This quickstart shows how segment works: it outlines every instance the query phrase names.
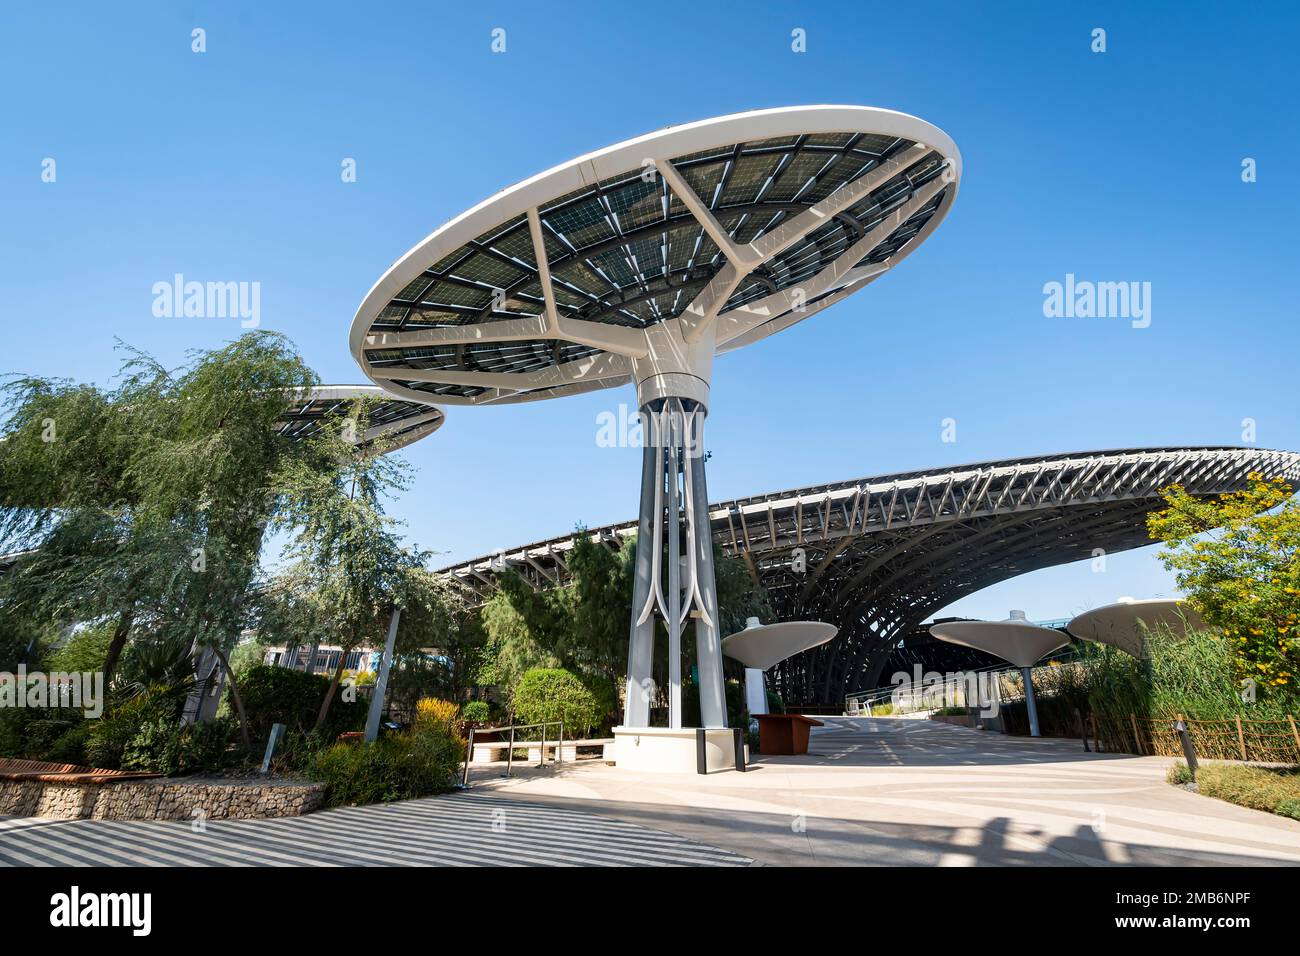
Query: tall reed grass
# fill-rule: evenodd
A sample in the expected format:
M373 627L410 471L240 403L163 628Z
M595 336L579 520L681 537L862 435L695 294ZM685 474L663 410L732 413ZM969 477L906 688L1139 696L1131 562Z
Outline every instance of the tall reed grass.
M1090 644L1084 651L1081 661L1086 672L1085 683L1089 708L1099 716L1125 720L1130 716L1164 718L1180 714L1195 720L1221 720L1240 716L1258 720L1278 719L1300 711L1300 696L1293 688L1246 684L1231 645L1214 630L1190 630L1184 635L1175 635L1163 626L1148 631L1145 638L1149 661L1141 661L1108 645Z

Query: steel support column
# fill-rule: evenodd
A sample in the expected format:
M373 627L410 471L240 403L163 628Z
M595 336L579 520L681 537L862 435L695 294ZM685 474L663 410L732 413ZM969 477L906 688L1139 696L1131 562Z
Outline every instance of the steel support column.
M642 409L643 463L630 630L628 671L625 692L625 725L631 727L648 727L650 700L653 695L652 669L655 622L652 616L645 618L641 612L652 596L654 559L654 529L657 523L656 506L657 477L662 473L662 447L657 438L657 417Z
M655 398L641 409L645 445L636 558L624 726L649 726L650 699L655 695L652 677L656 621L663 620L668 634L669 726L681 727L681 630L687 620L694 617L700 697L700 720L705 728L727 727L721 654L719 621L703 451L704 406L688 398Z
M687 486L691 502L687 511L688 539L695 552L698 615L695 629L700 688L700 705L701 723L706 727L727 727L727 719L722 662L720 622L713 557L713 547L706 480L703 436L704 412L700 410L689 416L686 468L688 477Z

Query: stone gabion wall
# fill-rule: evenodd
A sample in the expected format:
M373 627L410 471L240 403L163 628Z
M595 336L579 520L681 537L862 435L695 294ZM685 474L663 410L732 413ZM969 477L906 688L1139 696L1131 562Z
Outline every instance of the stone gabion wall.
M324 786L319 784L287 785L244 785L174 781L85 784L63 784L34 781L0 781L0 815L35 816L59 819L150 820L192 820L200 813L207 819L223 819L297 816L317 810L324 801Z
M34 781L0 781L0 816L31 816L35 814L44 785Z

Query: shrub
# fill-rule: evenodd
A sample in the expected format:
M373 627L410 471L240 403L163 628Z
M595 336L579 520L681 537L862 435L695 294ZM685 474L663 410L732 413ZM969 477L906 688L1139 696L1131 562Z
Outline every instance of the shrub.
M87 761L86 750L91 734L94 722L86 719L75 723L54 742L42 759L57 763L85 765Z
M139 730L141 715L138 711L134 713L124 712L120 709L111 716L106 716L97 721L92 729L86 745L86 763L93 767L107 769L120 769L125 749Z
M176 719L163 716L149 719L139 726L136 732L124 747L120 763L123 770L145 771L170 775L178 773L181 766L181 727Z
M57 742L74 727L74 721L64 719L45 717L27 722L23 730L22 751L28 759L48 759L47 755L53 750Z
M0 710L0 757L20 757L23 752L23 722L21 718L22 711L14 709Z
M469 722L487 722L490 718L490 708L488 702L481 700L475 700L467 702L462 708L461 716L464 721Z
M354 805L410 799L447 791L454 787L463 750L459 742L446 733L418 731L386 735L372 744L337 743L315 754L308 762L308 775L327 785L326 805L331 806Z
M204 772L218 770L225 764L229 747L237 732L237 721L227 718L221 718L207 722L192 724L182 735L182 768L189 772Z
M423 698L417 704L414 724L418 730L447 731L457 716L458 707L454 702L433 698Z
M124 749L121 765L123 769L146 771L170 775L218 770L224 763L226 751L234 732L234 725L227 719L181 726L176 717L160 716L146 721Z
M311 731L330 684L329 678L272 665L253 665L239 681L250 735L255 742L265 742L274 723L284 723L288 732L301 735ZM340 685L323 730L326 739L332 739L342 732L359 729L364 725L367 708L364 700L345 701Z
M1212 630L1190 630L1180 637L1164 628L1157 628L1145 635L1151 662L1142 662L1110 647L1089 647L1082 666L1089 705L1098 715L1118 722L1128 721L1129 715L1167 717L1179 714L1198 720L1231 719L1242 712L1242 688L1233 644ZM1257 698L1250 706L1252 716L1258 719L1283 719L1300 705L1300 695L1290 686L1277 687L1262 683L1257 688Z
M121 769L126 749L144 725L163 720L178 721L182 700L164 692L140 694L115 704L99 720L94 721L85 747L86 763L93 767L109 769Z
M525 672L515 688L513 700L516 716L524 723L540 723L548 721L563 721L566 736L576 736L586 733L601 723L612 708L612 699L607 690L603 695L574 673L558 668L537 668Z
M1167 772L1167 782L1179 786L1188 784L1193 782L1193 778L1189 769L1185 763L1180 762L1171 766Z

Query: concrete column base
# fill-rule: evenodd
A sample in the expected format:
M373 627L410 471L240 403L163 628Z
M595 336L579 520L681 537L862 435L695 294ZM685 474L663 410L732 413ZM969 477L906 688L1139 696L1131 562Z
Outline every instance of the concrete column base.
M614 741L613 757L616 768L646 772L697 774L697 751L696 728L628 727L614 727L613 732ZM734 733L730 728L710 728L705 731L706 741L705 746L707 772L735 769Z

